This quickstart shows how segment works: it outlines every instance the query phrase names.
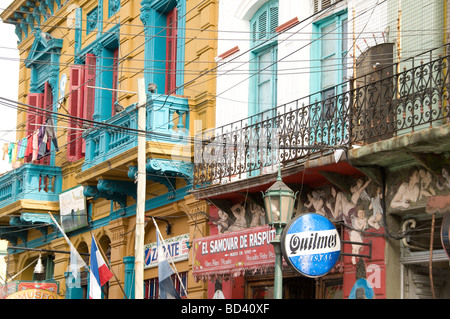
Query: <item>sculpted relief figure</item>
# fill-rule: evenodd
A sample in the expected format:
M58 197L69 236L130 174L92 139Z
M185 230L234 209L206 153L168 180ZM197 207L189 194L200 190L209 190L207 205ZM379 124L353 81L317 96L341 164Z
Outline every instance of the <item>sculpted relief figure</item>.
M304 204L305 207L309 210L317 214L327 217L326 214L325 208L326 208L324 199L318 191L314 190L311 194L307 194L307 198L309 202Z
M227 231L229 226L229 217L227 213L221 210L218 211L218 214L219 220L212 222L218 226L219 233L223 233Z
M250 225L249 228L260 226L265 224L265 211L261 206L254 204L251 207L251 211L252 217Z
M330 203L326 203L330 209L332 213L333 218L338 219L342 219L349 224L352 222L349 219L349 214L354 211L359 199L370 199L366 191L367 186L369 185L371 181L370 179L364 183L363 179L358 179L356 184L350 188L351 196L349 201L343 192L338 192L333 188L331 189L332 195L336 200L333 208Z
M447 169L445 168L443 168L439 179L436 184L436 187L441 191L446 191L450 189L450 175Z
M245 229L247 228L247 222L245 216L246 213L245 208L242 203L239 203L234 205L230 208L233 214L236 218L234 222L228 229L228 231L235 231Z

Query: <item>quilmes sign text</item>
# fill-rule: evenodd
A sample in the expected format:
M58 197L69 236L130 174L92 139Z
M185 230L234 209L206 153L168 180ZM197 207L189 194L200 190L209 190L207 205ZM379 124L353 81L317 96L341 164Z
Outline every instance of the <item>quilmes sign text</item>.
M289 254L290 256L315 254L328 253L336 250L336 246L338 245L338 233L334 230L324 230L322 231L315 231L305 232L298 234L291 234L287 235L287 240L289 243Z
M319 277L324 275L332 269L339 258L341 247L339 234L333 224L326 217L316 214L305 214L297 217L290 222L286 227L281 239L282 243L281 247L286 262L292 266L295 270L308 277Z

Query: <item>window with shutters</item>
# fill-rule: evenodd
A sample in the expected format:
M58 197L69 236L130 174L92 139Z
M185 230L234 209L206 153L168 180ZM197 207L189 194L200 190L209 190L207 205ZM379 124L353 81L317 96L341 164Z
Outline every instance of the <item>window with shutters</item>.
M278 1L269 1L258 10L253 17L250 22L252 35L251 36L252 39L251 44L252 48L262 44L266 41L273 41L276 34L275 29L278 25Z
M50 158L51 140L47 139L43 140L42 138L43 134L42 133L45 129L46 121L51 117L51 113L44 112L47 110L51 112L52 111L53 101L52 89L49 83L45 81L43 93L28 93L28 105L30 106L27 111L26 136L31 136L36 132L38 132L38 142L31 146L27 146L30 152L26 151L24 158L24 162L46 165L50 165ZM28 140L32 143L32 138ZM44 143L41 149L41 143ZM39 153L39 149L43 150Z
M67 157L69 161L75 161L84 157L85 151L85 143L82 137L82 128L89 127L90 123L82 119L93 120L95 101L95 88L96 66L96 57L92 54L86 54L85 65L72 65L70 72L70 85L69 106L69 113L73 118L70 119L69 125L67 145Z
M317 71L311 73L311 87L313 95L313 99L319 101L324 101L323 115L325 119L330 118L335 110L336 106L336 102L334 97L346 90L347 81L348 77L347 70L351 65L349 63L347 39L347 15L346 11L341 11L326 18L313 24L313 34L315 34L315 38L311 48L312 52L312 69Z
M250 63L252 76L250 80L250 92L249 115L260 114L262 120L273 116L272 111L276 105L277 95L276 93L277 89L277 41L275 29L278 25L278 1L269 1L258 10L250 21L251 31L252 32L251 39L252 54L251 55L252 63Z
M341 0L314 0L314 13L316 13L325 9L338 2L343 1Z

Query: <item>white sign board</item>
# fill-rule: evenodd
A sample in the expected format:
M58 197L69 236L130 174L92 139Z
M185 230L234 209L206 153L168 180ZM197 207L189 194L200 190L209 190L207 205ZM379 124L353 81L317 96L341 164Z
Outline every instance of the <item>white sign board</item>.
M68 232L87 226L87 216L86 201L85 197L83 193L83 186L79 186L60 194L59 196L60 210L60 221L62 229L66 232Z

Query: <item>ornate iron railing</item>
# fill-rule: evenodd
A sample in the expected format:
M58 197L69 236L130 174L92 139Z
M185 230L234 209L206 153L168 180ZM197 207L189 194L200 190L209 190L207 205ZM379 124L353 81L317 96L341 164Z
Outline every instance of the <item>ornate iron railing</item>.
M224 183L271 171L280 163L286 163L299 160L338 148L346 148L356 144L362 145L446 123L449 110L449 56L439 56L436 49L391 66L386 69L378 70L348 82L338 87L348 87L345 91L332 97L320 100L316 100L320 93L287 103L272 110L273 116L264 118L259 114L206 132L195 137L194 158L194 187L199 188Z

